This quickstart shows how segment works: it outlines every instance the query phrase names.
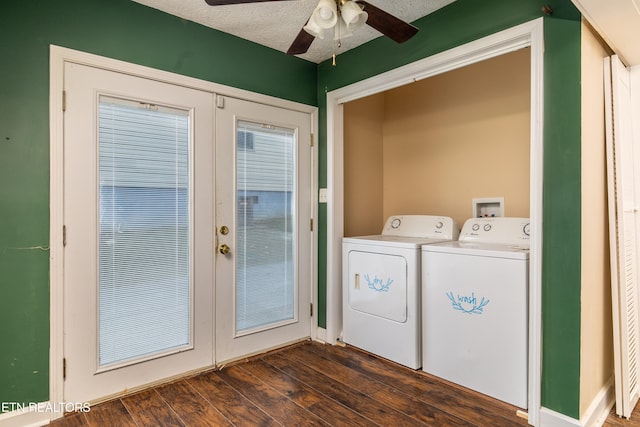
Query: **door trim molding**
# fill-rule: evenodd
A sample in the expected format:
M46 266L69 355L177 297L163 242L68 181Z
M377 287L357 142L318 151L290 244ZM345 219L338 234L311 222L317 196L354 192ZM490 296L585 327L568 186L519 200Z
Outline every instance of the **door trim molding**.
M50 304L49 396L51 402L63 402L63 368L64 347L63 332L64 262L63 230L64 222L64 159L63 155L64 133L63 93L64 87L64 63L70 62L159 81L221 95L243 99L254 102L306 113L310 115L312 133L317 136L318 120L318 111L317 107L244 90L152 68L58 46L50 45L50 56L49 73L50 77L49 106L50 132ZM311 300L317 308L317 230L314 228L312 239L312 255ZM311 321L310 337L316 339L317 314L315 309ZM313 162L312 174L317 172L318 143L312 148ZM317 194L317 176L313 176L311 194ZM317 200L313 200L312 215L317 219ZM63 414L51 413L51 419L59 418Z
M544 59L543 18L539 18L460 46L332 91L327 93L327 182L328 194L327 219L327 314L326 341L333 344L339 341L342 328L342 303L341 276L342 238L344 234L344 212L343 103L361 98L411 83L487 59L525 48L531 48L531 67L530 184L530 217L532 225L530 262L529 329L529 424L538 425L541 402L542 331L541 326L542 238L543 130Z

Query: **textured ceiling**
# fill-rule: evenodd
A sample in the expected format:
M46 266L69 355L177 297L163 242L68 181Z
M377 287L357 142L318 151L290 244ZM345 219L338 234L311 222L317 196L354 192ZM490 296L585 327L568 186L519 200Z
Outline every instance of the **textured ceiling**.
M132 0L134 1L168 13L257 43L284 52L288 49L290 45L317 5L318 0L277 1L220 6L209 6L202 0ZM352 36L342 40L340 49L336 48L336 42L328 38L314 40L308 52L298 57L317 63L330 58L334 53L339 54L381 36L379 32L368 26L364 26ZM372 4L407 22L412 22L454 1L455 0L367 0Z

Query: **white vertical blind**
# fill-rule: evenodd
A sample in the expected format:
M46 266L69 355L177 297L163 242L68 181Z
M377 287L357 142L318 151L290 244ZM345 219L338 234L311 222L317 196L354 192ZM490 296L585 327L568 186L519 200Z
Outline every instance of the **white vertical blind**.
M191 341L190 306L191 296L190 263L189 112L147 104L101 96L99 108L99 322L99 368L128 363L188 347Z

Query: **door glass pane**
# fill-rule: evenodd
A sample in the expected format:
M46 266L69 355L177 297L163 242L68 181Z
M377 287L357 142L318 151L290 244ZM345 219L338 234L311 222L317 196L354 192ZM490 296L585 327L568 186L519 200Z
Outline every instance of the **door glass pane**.
M241 332L284 323L294 319L296 295L295 284L295 189L296 166L295 161L296 141L295 130L243 121L239 121L237 130L236 199L237 246L236 255L236 331Z
M189 156L189 112L101 97L99 107L99 320L99 368L174 351L190 344L190 291Z

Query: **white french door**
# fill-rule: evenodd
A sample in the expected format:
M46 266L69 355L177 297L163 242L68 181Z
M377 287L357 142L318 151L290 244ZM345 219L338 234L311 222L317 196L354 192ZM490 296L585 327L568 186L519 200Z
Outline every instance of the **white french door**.
M217 101L216 124L216 219L217 241L216 264L216 361L223 362L301 339L310 336L311 241L312 183L311 120L308 114L227 97Z
M213 168L213 97L211 93L67 62L64 69L66 101L64 120L64 222L65 226L64 273L64 348L65 367L64 396L66 401L79 402L101 399L122 391L213 364Z
M64 62L65 111L63 117L63 204L64 235L62 320L64 369L63 399L70 402L98 401L142 386L309 337L311 325L312 244L313 180L310 114L231 98L223 98L211 92L70 62Z

